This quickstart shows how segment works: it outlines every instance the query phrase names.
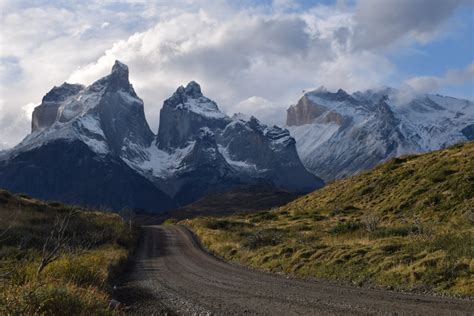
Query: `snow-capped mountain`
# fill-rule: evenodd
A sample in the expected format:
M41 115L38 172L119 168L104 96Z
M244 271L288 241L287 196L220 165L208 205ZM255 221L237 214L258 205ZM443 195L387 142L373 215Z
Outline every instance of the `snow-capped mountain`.
M255 118L230 117L219 111L216 103L205 97L197 83L191 82L185 87L181 87L165 102L161 111L159 131L155 136L146 122L142 100L138 97L128 79L129 74L127 66L117 61L113 66L111 74L87 86L66 83L49 91L44 97L41 104L34 110L32 120L32 133L14 148L0 154L0 186L18 192L24 192L43 199L56 199L74 203L110 207L117 209L128 207L159 211L190 203L208 193L225 190L237 185L254 184L268 184L293 191L309 191L322 186L323 182L305 169L298 157L294 140L287 130L262 124Z
M294 140L287 131L276 126L269 127L261 123L254 117L246 119L238 115L230 117L219 111L216 103L203 95L200 86L195 82L191 82L185 87L179 87L173 95L165 101L160 113L160 121L158 134L152 144L144 150L145 155L124 159L132 168L155 183L159 188L171 196L182 205L193 201L207 193L224 190L239 184L268 184L293 191L310 191L323 185L320 179L306 171L297 154Z
M342 90L332 93L322 87L312 91L305 93L296 105L292 105L287 111L287 127L297 142L298 153L307 169L328 181L347 176L369 169L381 162L393 157L409 154L424 152L440 149L458 142L474 139L474 102L436 95L420 95L408 98L400 91L390 88L357 92L350 95Z

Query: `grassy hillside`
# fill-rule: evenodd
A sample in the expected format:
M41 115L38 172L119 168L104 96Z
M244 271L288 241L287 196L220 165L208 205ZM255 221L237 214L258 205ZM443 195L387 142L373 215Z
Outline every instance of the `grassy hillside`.
M402 290L429 291L470 296L474 296L474 142L423 155L394 159L366 173L330 184L325 188L302 197L280 208L255 214L239 215L223 218L200 218L183 222L194 230L208 249L226 259L268 271L299 276L348 281L358 285L377 285Z
M59 314L63 315L112 314L116 312L108 308L111 279L126 260L135 240L134 235L120 217L116 214L97 212L81 209L55 202L47 203L36 200L23 195L15 195L0 189L0 314ZM50 255L52 260L39 270L41 260L45 261Z

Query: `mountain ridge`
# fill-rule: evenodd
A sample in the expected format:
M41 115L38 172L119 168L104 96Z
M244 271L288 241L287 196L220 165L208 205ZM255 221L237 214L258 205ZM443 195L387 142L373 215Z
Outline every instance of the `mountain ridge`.
M145 118L143 101L139 98L129 81L129 70L125 64L116 61L110 74L87 86L65 83L50 90L33 113L32 133L12 149L0 154L0 186L16 191L22 191L39 198L64 199L68 202L96 206L100 202L117 209L128 207L152 210L165 210L185 205L194 201L209 193L226 191L235 186L265 184L292 191L309 192L324 185L322 180L308 172L299 160L294 141L288 132L275 126L269 127L252 117L248 121L240 117L230 117L220 111L216 103L203 95L200 85L194 81L178 88L174 94L162 104L158 134L153 134ZM89 191L93 188L99 192L113 192L128 198L117 200L122 202L114 203ZM129 180L132 191L128 194L126 181L118 181L113 172ZM65 180L54 169L73 170ZM141 183L147 189L141 192L139 186L131 183ZM48 158L43 152L50 152L52 156ZM36 180L31 182L26 177L32 177ZM69 182L74 183L72 187L67 186ZM75 161L70 153L77 156Z
M403 92L388 87L349 94L341 89L333 93L321 87L315 90L306 92L295 105L290 106L287 111L287 127L291 135L296 139L298 152L305 167L327 181L346 177L371 168L388 159L406 154L422 153L444 148L455 143L474 139L474 103L470 101L436 95L424 95L412 96L410 100L403 100Z

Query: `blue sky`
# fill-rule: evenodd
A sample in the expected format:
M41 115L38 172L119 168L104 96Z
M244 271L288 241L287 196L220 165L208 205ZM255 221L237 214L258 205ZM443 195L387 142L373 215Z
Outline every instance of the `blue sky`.
M286 0L109 0L59 1L47 0L0 0L0 148L13 146L29 132L32 111L47 91L65 81L88 84L109 72L114 60L118 59L129 65L131 81L140 97L145 101L145 109L150 126L156 131L161 103L179 86L193 79L200 83L205 94L217 101L221 109L228 113L245 112L276 123L283 122L286 108L300 97L301 91L323 85L332 91L342 87L349 92L382 86L409 89L416 93L438 93L474 100L474 6L472 0L332 0L310 1Z

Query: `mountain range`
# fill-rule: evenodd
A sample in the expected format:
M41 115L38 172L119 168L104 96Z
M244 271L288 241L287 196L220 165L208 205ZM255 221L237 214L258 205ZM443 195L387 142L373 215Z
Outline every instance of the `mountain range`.
M145 118L143 101L139 98L129 80L129 68L117 60L110 74L87 86L65 83L50 90L34 110L32 117L32 131L22 142L12 149L0 152L0 186L15 192L23 192L38 198L119 210L126 207L156 212L183 207L208 195L247 186L275 188L275 192L305 193L320 188L328 182L367 170L393 157L445 148L452 144L474 139L474 102L432 94L408 95L390 87L349 94L341 89L333 93L322 87L305 93L297 103L288 108L286 129L264 124L256 118L238 114L230 116L220 111L217 104L202 93L200 85L193 81L178 88L162 105L157 134L153 133Z
M321 87L315 90L306 92L296 104L289 107L287 111L287 127L296 141L297 149L303 163L308 170L322 178L327 182L346 177L372 168L378 164L391 158L409 154L427 152L444 148L453 144L474 139L474 102L438 95L426 94L408 95L404 92L388 87L349 94L341 89L333 93Z
M225 191L241 185L264 185L295 192L308 192L323 186L323 181L306 170L298 157L294 140L287 130L274 126L267 126L254 117L247 119L240 115L228 116L220 111L216 103L203 95L199 84L191 81L186 87L180 86L173 95L165 101L161 110L159 129L156 136L151 130L145 118L143 101L138 97L129 81L128 66L116 61L110 74L88 86L65 83L49 91L35 109L32 118L32 132L19 144L10 150L0 153L0 186L13 191L26 193L41 199L57 200L91 206L98 206L118 210L126 207L158 212L188 204L209 193Z

